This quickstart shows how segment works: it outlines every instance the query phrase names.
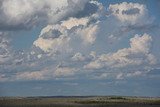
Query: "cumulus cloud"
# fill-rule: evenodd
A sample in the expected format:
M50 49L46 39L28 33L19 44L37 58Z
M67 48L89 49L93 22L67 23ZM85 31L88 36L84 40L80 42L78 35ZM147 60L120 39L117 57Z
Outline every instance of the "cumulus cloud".
M67 32L65 28L61 26L57 25L48 25L47 27L43 28L43 31L42 29L40 36L39 34L39 38L35 41L34 42L33 44L37 47L38 47L44 51L45 52L54 53L52 54L57 53L71 50L68 48L70 48L69 45L70 38L66 32Z
M124 2L120 3L110 4L108 8L108 14L105 16L107 17L105 21L102 22L100 28L102 33L106 35L109 43L113 45L115 45L119 42L125 40L126 37L129 37L130 34L133 34L139 32L143 33L146 32L150 32L156 28L158 28L157 23L155 23L155 18L153 15L149 14L149 8L144 4L129 2ZM105 28L106 28L106 30L102 30Z
M143 74L138 68L144 69L145 66L151 67L158 62L153 54L151 49L153 40L151 36L147 34L140 35L136 35L130 39L129 47L125 48L119 49L119 41L126 38L117 37L122 36L124 31L128 33L123 35L129 36L131 32L128 31L136 27L135 31L148 24L151 24L153 20L148 14L148 10L146 6L142 4L136 3L128 3L124 2L119 4L111 4L108 9L111 13L106 18L106 12L102 4L95 0L44 0L46 1L36 0L31 1L29 0L1 0L0 3L0 30L17 30L28 29L38 25L39 24L43 25L47 25L41 31L38 38L33 42L33 45L30 50L25 50L21 52L15 52L13 57L11 62L11 52L9 45L9 40L5 38L5 34L0 32L0 71L4 70L1 65L8 61L13 63L7 66L5 64L5 69L0 76L0 81L31 80L44 80L60 78L72 77L79 74L82 75L87 75L86 79L90 74L91 78L94 74L98 74L93 78L98 79L103 79L115 77L117 79L122 79L125 77L132 77L139 76ZM109 71L125 70L123 68L130 68L128 73L122 71L113 73ZM5 74L5 71L12 71L14 74ZM59 62L64 62L65 64L56 66ZM111 43L112 45L108 47L107 42ZM117 52L109 52L115 50L116 48ZM92 71L92 73L86 72L82 71ZM132 68L134 68L133 72L130 72ZM117 44L112 44L113 42L117 42ZM137 33L136 31L131 33Z
M137 3L131 3L123 2L119 4L113 4L109 5L109 9L111 12L113 16L114 16L123 23L126 24L131 25L135 25L135 24L139 25L148 24L152 23L153 19L149 17L148 12L148 10L145 5Z
M70 19L66 21L62 21L62 24L60 24L68 29L70 29L74 27L79 26L81 25L86 26L89 21L89 19L87 18L79 18L81 19L74 18L70 18Z
M29 0L2 0L0 3L1 6L0 11L0 30L16 30L29 29L38 25L43 24L54 24L67 19L71 17L80 18L89 16L94 14L98 11L101 11L102 9L102 4L99 3L95 1L87 0L57 0L59 1L51 0L44 0L46 1L36 0L33 1ZM97 15L98 17L98 12Z
M1 5L0 14L1 12L0 23L0 29L7 30L15 30L28 29L40 23L55 23L63 19L65 19L71 16L76 16L74 15L79 13L77 12L83 12L83 10L87 3L91 4L88 1L90 0L57 0L59 1L51 0L44 0L46 1L36 0L32 1L28 0L2 0L0 4Z
M17 30L28 29L39 24L48 25L41 30L38 38L33 42L33 45L30 50L16 51L13 52L14 56L11 61L10 55L8 42L1 42L2 46L3 46L3 50L7 50L5 54L3 51L3 57L1 54L0 59L2 63L7 62L5 61L11 62L10 64L0 68L0 70L11 72L11 71L15 73L11 75L8 73L6 77L10 80L42 80L54 78L59 77L73 76L76 71L78 71L79 66L75 66L78 68L74 68L70 66L62 66L56 67L54 66L62 60L67 63L68 59L72 63L77 61L77 63L81 60L82 64L86 59L86 57L89 59L91 56L82 56L84 54L73 52L72 55L72 58L69 57L72 51L75 47L74 43L79 43L76 48L82 47L86 44L93 44L96 39L96 35L98 28L98 23L100 16L101 11L103 11L103 6L96 1L86 0L75 0L57 1L49 0L43 1L37 0L33 1L21 0L22 1L14 0L4 0L0 2L1 7L0 12L2 17L0 17L0 30ZM91 57L96 57L93 52ZM57 58L52 56L57 55ZM46 69L49 67L51 69ZM3 37L3 41L5 40ZM4 47L5 45L8 47Z
M99 28L98 29L98 25L90 25L90 26L85 28L79 29L77 30L77 34L79 34L82 39L84 42L84 43L88 43L93 44L95 42L97 33Z
M131 38L130 41L130 47L128 48L121 49L114 53L103 54L99 56L96 60L91 62L87 65L86 64L85 68L94 69L98 69L102 68L106 66L113 68L122 67L141 65L145 64L151 65L156 63L156 60L153 54L152 55L150 51L152 39L148 34L143 34L145 35L135 35L135 37ZM153 58L150 58L151 57Z
M67 20L60 22L62 23L57 24L49 25L43 28L40 34L38 39L34 41L33 45L39 48L45 52L48 53L60 53L71 52L72 48L71 43L71 41L75 42L75 40L80 38L83 42L85 44L92 44L95 42L97 33L98 31L98 25L96 24L91 24L93 23L87 24L90 22L92 15L91 17L79 18L71 18Z
M74 31L70 32L73 33L74 33L74 34L79 36L84 42L85 43L90 43L90 44L94 43L94 42L96 39L96 35L98 31L98 25L96 24L89 24L90 20L91 22L92 17L86 17L84 18L79 18L81 19L73 18L72 18L66 21L63 21L61 25L62 26L66 27L68 29L75 28Z
M94 19L94 15L92 16L83 18L77 19L79 18L72 18L66 21L63 21L61 25L67 28L68 29L75 28L74 31L71 32L74 33L74 34L79 36L84 42L85 43L93 44L96 39L96 37L99 27L98 28L98 23L91 23L92 19L93 17Z

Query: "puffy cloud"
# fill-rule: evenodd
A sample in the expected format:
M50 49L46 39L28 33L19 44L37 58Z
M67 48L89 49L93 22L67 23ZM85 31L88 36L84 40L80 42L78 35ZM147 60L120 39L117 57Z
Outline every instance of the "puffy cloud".
M77 12L82 12L86 5L86 3L90 4L88 1L90 0L60 0L56 1L52 0L44 0L46 1L36 0L33 1L29 0L2 0L0 3L1 7L0 11L1 15L0 20L0 29L7 30L14 30L27 29L32 27L40 23L55 23L62 20L63 19L65 19L71 16L74 16L79 13Z
M21 55L26 58L21 58L16 57L13 62L16 64L20 64L25 63L36 60L36 61L42 59L44 54L49 53L49 55L54 54L64 53L65 55L65 52L71 52L72 48L71 47L70 42L73 37L70 36L76 35L75 38L77 39L81 38L84 42L92 43L95 41L96 37L96 31L97 25L94 25L93 23L99 15L96 11L101 11L103 5L95 1L85 0L61 0L57 1L49 0L44 1L38 0L31 1L25 0L17 1L19 0L2 0L0 3L1 6L0 13L2 13L0 19L0 30L16 30L27 29L32 27L35 26L40 23L44 24L49 23L49 25L42 29L41 34L40 34L38 39L34 41L33 45L34 45L32 48L34 52L38 50L40 52L31 55L27 53L31 53L26 51L26 55ZM75 32L73 28L77 29L75 30ZM4 58L3 56L3 60L5 60ZM81 35L80 33L81 30ZM1 59L2 61L2 56ZM37 63L39 62L34 62Z
M93 44L95 42L97 33L99 28L98 25L91 25L85 28L79 29L77 30L77 34L79 34L82 39L84 42L84 43L88 43Z
M85 44L92 44L95 42L97 33L98 31L98 26L97 22L96 24L89 23L92 19L92 15L91 17L79 18L71 18L67 20L60 22L62 23L57 24L49 25L45 27L42 29L38 39L34 41L33 45L39 48L45 52L48 53L52 53L52 54L56 53L71 52L72 49L71 42L76 42L74 41L80 38L83 42Z
M126 24L133 25L137 24L138 25L149 24L154 20L152 19L148 16L148 11L145 5L137 3L132 3L122 2L124 3L109 5L109 9L112 13L112 15L113 15L122 22Z
M121 49L114 53L103 54L99 56L96 60L91 62L87 65L86 64L85 68L94 69L99 69L104 67L107 66L112 68L132 66L146 65L151 65L156 63L156 59L155 59L154 55L152 55L150 51L152 39L148 34L145 34L141 36L139 35L135 35L135 37L130 39L130 48L127 48Z
M135 37L130 39L130 46L131 46L130 50L134 53L139 53L148 54L150 51L152 39L151 36L147 35L149 34L144 34L143 36L137 35L135 35Z
M157 61L155 57L151 52L152 38L149 34L140 35L136 35L130 39L130 47L121 49L114 53L102 54L105 50L110 51L119 48L119 44L118 43L112 47L108 47L106 42L116 42L122 40L122 38L116 36L126 35L118 32L128 32L131 28L136 27L139 29L143 25L149 24L153 21L148 15L148 11L145 5L140 4L136 3L128 3L124 2L119 4L111 5L109 6L109 10L113 13L107 18L103 15L105 14L103 5L95 0L61 0L57 1L49 0L44 1L36 0L32 1L24 0L19 1L17 0L2 0L0 3L1 7L0 12L2 17L0 17L0 30L5 29L9 30L24 29L33 27L40 23L47 26L42 29L38 38L34 41L32 49L27 52L28 50L21 52L15 52L13 60L9 60L10 57L9 42L7 39L1 37L2 33L0 33L0 65L7 61L14 62L6 67L3 73L6 71L13 71L13 74L4 74L0 75L0 81L19 80L43 80L70 77L82 75L88 75L84 78L92 77L96 73L95 79L106 79L114 77L117 79L122 79L125 77L131 77L138 76L144 74L140 71L137 71L138 68L144 69L144 66L152 67ZM121 71L128 67L131 68L128 73ZM60 62L65 62L64 66L60 65L56 66ZM120 72L109 72L114 71L120 70ZM89 70L93 72L82 72ZM131 73L132 68L136 68ZM54 59L52 56L57 55ZM0 67L0 71L4 70ZM105 37L106 34L109 37Z
M61 25L67 28L68 29L75 28L74 31L74 33L72 30L72 34L73 32L76 36L77 35L85 42L83 43L88 43L93 44L96 39L96 37L99 27L98 28L98 23L92 24L91 22L93 17L94 19L94 16L93 16L89 17L81 18L80 19L76 18L72 18L66 21L63 21Z
M52 54L59 52L57 53L61 52L68 51L66 52L70 51L69 46L70 37L67 36L69 35L65 32L67 32L65 28L61 26L57 25L48 25L48 26L44 28L41 32L40 36L39 37L36 41L33 42L34 46L38 47L44 51L45 52L54 53Z
M87 18L83 18L79 19L75 18L70 18L70 19L66 21L62 21L62 24L60 24L68 29L70 29L74 27L79 26L81 25L86 26L89 21L89 19Z
M89 24L92 19L92 17L87 17L83 18L79 18L81 19L75 18L70 18L69 20L65 21L62 22L61 26L63 26L67 28L68 29L75 28L73 33L76 35L80 36L80 38L85 42L83 43L88 43L93 44L96 39L96 37L98 30L99 26L98 28L98 24Z
M64 50L67 44L70 39L65 36L61 36L60 38L54 39L49 39L37 38L39 39L35 41L34 44L36 46L42 49L43 51L48 52L52 51L54 53Z

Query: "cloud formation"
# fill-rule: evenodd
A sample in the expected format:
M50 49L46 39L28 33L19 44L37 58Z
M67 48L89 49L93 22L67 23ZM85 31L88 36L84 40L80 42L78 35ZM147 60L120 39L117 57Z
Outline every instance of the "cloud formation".
M152 39L148 34L143 34L145 35L136 35L132 38L130 40L130 46L129 48L119 49L117 52L113 53L103 54L101 55L95 60L86 65L85 68L92 69L99 69L107 66L108 67L115 68L130 66L137 66L145 64L150 65L155 64L156 62L156 60L153 54L151 54L150 49L151 49Z
M70 38L66 32L67 32L65 28L63 26L55 25L51 26L53 25L49 25L43 29L39 37L36 41L34 41L33 45L35 45L35 46L40 48L41 49L45 52L48 53L48 52L52 54L62 52L68 51L70 50L69 47L70 49L69 44Z
M124 3L109 5L109 9L114 16L123 23L125 24L134 25L141 25L145 24L146 25L152 23L153 20L148 16L148 11L145 5L137 3L132 3L122 2ZM152 20L147 20L150 19Z
M2 0L0 3L1 7L0 11L1 15L0 22L0 29L3 30L14 30L29 29L41 23L43 24L52 23L57 23L57 22L67 18L76 14L79 14L76 12L82 12L86 4L90 0L57 0L59 1L47 0L43 1L39 0L29 1L31 0Z
M31 0L2 0L0 3L1 8L0 9L0 32L0 41L0 81L41 80L54 80L58 78L76 77L89 79L93 77L95 79L104 79L108 78L121 79L143 75L143 73L147 68L152 69L157 62L157 58L152 51L152 43L154 43L154 35L151 33L140 31L144 27L148 29L147 25L152 25L153 21L148 12L146 5L137 3L130 3L124 2L117 4L110 4L107 11L103 5L96 0L57 0L59 1L47 0L43 1L39 0L29 1ZM6 32L12 33L12 30L30 30L32 27L41 25L45 26L34 41L30 49L18 51L13 51L10 46L11 46L9 41L6 37ZM134 35L134 37L130 37L130 35ZM105 14L109 11L109 14ZM124 46L128 44L128 47ZM124 72L128 70L128 73ZM118 70L122 71L117 72Z
M38 39L34 41L33 45L39 48L44 51L44 52L53 54L56 53L61 53L70 52L72 49L71 43L72 41L74 42L78 39L80 38L83 43L81 44L92 44L94 43L96 39L96 35L98 31L98 25L93 23L88 24L92 18L92 15L91 17L79 18L81 19L75 18L71 18L67 20L63 21L59 24L49 25L42 29L41 34L40 34Z

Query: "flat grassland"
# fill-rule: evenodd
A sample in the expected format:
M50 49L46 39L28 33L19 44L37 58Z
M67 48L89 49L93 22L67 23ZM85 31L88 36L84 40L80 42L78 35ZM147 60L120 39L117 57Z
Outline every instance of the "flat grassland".
M75 97L69 96L71 97L0 97L0 107L160 107L160 98L137 97L128 97L110 96L88 96L82 97L84 96L79 97Z

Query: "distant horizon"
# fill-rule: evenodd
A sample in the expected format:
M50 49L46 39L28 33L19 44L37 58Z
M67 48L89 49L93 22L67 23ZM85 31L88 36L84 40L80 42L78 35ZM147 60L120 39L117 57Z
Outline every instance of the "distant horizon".
M0 96L0 98L70 98L74 97L79 98L94 97L120 97L124 98L122 97L127 98L160 98L160 96L125 96L111 95L90 95L78 96L74 95L76 96L72 95L74 96L70 95L72 96L66 96L61 95L57 96Z

